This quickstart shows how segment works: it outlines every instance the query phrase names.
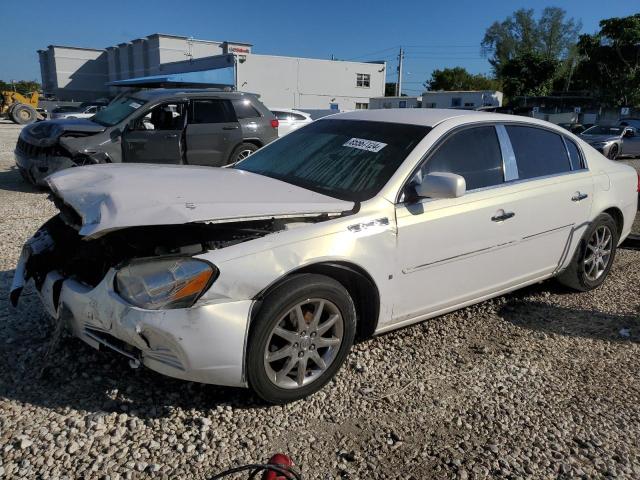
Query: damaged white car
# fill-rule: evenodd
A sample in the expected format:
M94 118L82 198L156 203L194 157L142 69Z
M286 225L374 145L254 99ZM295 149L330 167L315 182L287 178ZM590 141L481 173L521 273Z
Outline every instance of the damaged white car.
M574 135L546 122L504 115L450 110L400 110L358 111L321 119L265 147L232 168L213 168L127 164L97 165L64 170L47 179L59 212L26 243L16 270L11 296L14 305L26 280L33 279L47 311L91 346L110 348L156 371L185 380L251 388L266 401L281 403L305 397L323 387L339 369L356 338L387 332L554 276L580 291L599 287L610 270L618 244L628 235L637 209L638 178L633 168L610 161Z

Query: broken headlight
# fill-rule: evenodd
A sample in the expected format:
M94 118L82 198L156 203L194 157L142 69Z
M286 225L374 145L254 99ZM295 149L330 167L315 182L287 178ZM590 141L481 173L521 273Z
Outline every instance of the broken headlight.
M115 284L118 294L128 302L138 307L151 310L185 308L191 307L213 282L218 270L208 262L186 257L173 257L171 258L133 261L121 268L116 275Z

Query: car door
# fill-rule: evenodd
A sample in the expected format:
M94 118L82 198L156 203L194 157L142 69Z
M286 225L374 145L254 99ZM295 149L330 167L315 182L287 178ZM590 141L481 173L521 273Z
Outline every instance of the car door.
M505 162L496 129L492 124L464 128L448 135L427 158L421 169L423 175L434 172L449 172L463 175L467 184L467 193L461 197L449 199L422 199L415 202L401 202L396 206L397 234L397 251L399 266L397 274L397 300L394 305L394 321L400 322L435 313L500 290L512 284L517 276L518 255L515 246L518 240L518 232L514 224L505 214L509 212L514 213L514 194L506 191Z
M186 108L184 103L168 102L156 106L131 122L127 127L123 135L123 157L126 162L144 163L175 164L183 163L183 134Z
M241 129L230 101L226 99L194 99L190 103L188 124L186 130L186 155L187 163L195 165L216 166L223 166L227 164L235 147L241 143L243 138Z
M512 206L514 213L513 226L517 228L518 237L516 275L522 282L556 273L570 258L576 246L588 225L594 189L592 175L588 170L578 146L567 136L545 128L520 124L506 124L498 128L504 128L517 165L517 181L514 186L516 194Z
M633 127L626 127L628 133L625 134L622 139L622 146L621 153L625 155L630 155L635 156L640 155L640 136L637 130Z

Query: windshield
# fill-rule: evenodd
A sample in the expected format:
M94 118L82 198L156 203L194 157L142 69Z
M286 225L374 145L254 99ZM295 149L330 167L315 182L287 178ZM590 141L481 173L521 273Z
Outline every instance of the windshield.
M123 97L114 101L91 118L92 121L104 126L111 126L115 125L123 120L146 103L146 101L131 97Z
M319 120L261 149L234 167L280 180L336 198L352 201L366 201L378 193L413 149L429 131L429 127L422 126L355 120Z
M609 135L614 136L621 135L624 127L622 127L596 125L586 130L581 134L586 135Z

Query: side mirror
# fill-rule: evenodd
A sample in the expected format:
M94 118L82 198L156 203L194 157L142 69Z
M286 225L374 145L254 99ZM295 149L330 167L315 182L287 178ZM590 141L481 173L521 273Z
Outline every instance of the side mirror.
M623 137L627 137L626 138L630 137L634 137L635 135L635 133L633 129L632 128L628 128L624 130Z
M418 197L427 198L456 198L464 195L466 191L466 182L464 177L453 173L441 172L434 172L422 177L421 181L414 184L415 191Z

